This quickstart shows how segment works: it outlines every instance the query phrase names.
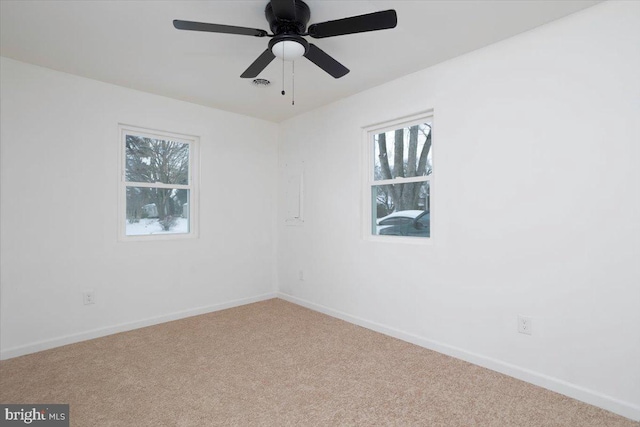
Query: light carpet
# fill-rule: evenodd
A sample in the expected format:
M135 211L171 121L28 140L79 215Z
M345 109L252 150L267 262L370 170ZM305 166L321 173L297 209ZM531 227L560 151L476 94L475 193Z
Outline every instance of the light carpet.
M266 301L91 340L0 362L0 403L69 403L71 426L338 426L522 426L636 427L640 424L606 411L493 371L368 330L278 299Z

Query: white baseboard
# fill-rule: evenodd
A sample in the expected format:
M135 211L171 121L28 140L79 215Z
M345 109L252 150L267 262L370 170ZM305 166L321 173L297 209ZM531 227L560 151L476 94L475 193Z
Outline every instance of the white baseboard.
M15 347L0 351L0 360L3 360L37 352L61 346L97 338L117 333L123 332L180 319L208 313L266 300L276 298L277 294L273 292L252 297L234 300L223 303L175 312L163 315L140 320L92 330L76 334L73 334L37 342L23 346Z
M640 406L614 398L586 388L543 374L533 371L499 360L409 333L336 310L286 294L278 292L277 297L290 302L369 329L432 350L493 370L578 400L604 409L636 421L640 421Z

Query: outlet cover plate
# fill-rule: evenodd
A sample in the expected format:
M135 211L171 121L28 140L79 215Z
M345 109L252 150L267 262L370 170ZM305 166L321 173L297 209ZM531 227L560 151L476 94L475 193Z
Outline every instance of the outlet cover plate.
M531 318L526 316L518 315L518 332L523 334L532 335L532 320Z
M90 290L83 292L83 301L85 305L94 304L95 304L95 295L94 291Z

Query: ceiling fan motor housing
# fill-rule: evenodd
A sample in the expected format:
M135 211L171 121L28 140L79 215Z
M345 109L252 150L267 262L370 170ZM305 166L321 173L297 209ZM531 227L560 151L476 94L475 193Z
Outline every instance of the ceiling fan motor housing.
M268 3L265 9L265 15L270 27L271 31L276 35L288 33L299 34L304 34L310 19L310 10L307 4L300 0L295 0L295 15L288 19L281 18L279 19L275 16L271 2Z

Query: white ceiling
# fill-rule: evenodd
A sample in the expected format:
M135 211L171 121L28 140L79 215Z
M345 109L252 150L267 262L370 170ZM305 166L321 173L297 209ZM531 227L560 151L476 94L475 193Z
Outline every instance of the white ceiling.
M337 81L305 59L295 62L295 106L291 105L290 88L291 78L289 62L285 77L287 96L281 96L282 63L275 59L259 76L273 82L268 88L253 87L250 79L240 79L240 75L267 46L268 38L175 30L171 20L178 19L250 27L270 30L263 13L267 1L94 1L19 1L1 0L0 5L0 54L10 58L118 85L277 122L506 38L596 4L600 0L550 0L346 1L306 0L311 10L310 24L387 9L396 9L399 23L395 29L315 40L307 38L352 71Z

